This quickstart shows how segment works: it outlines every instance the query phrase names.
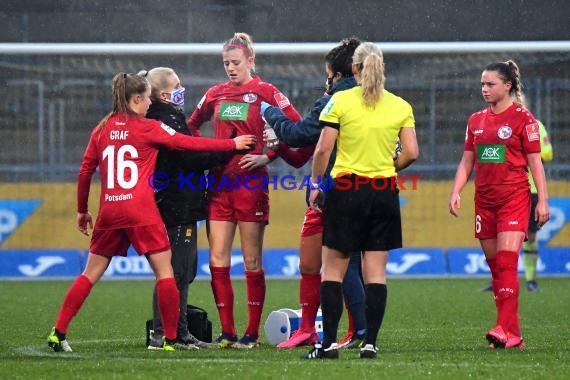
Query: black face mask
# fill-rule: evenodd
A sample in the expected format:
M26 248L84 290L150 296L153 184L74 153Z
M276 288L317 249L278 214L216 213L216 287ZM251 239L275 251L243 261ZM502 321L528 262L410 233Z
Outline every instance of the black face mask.
M330 95L332 90L333 84L333 82L334 76L330 77L327 77L325 86L326 86L325 92Z

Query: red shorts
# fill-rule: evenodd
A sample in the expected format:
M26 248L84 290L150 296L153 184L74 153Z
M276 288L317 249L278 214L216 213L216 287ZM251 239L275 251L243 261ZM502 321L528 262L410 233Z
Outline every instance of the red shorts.
M135 227L111 229L94 229L90 245L90 252L98 255L107 257L118 256L126 256L128 248L132 244L139 255L159 253L170 249L170 244L164 224L148 225Z
M319 233L323 233L324 229L324 223L323 214L311 208L308 208L305 215L300 236L303 237L311 236Z
M514 191L509 198L497 203L493 205L486 204L482 204L475 197L475 237L479 239L493 239L497 237L497 233L508 231L520 231L525 233L525 240L528 227L531 202L529 189L525 189L521 191Z
M262 181L259 176L253 176L248 178L247 185L234 186L232 189L210 190L208 194L209 214L209 219L216 221L227 221L237 223L237 221L250 222L258 222L267 224L269 220L269 193L267 188L264 189Z

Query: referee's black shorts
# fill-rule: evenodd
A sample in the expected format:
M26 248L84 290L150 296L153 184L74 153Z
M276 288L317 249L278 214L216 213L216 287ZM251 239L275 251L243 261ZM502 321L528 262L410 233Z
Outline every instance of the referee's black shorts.
M402 247L402 233L398 189L395 181L391 178L384 179L386 186L382 186L382 180L366 183L366 178L350 175L345 175L334 180L332 188L328 191L324 209L324 245L330 248L335 249L347 255L351 252L358 251L386 251Z

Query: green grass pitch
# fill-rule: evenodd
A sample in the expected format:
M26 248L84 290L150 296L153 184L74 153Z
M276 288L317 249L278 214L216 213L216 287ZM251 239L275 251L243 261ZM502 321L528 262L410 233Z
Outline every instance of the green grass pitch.
M75 352L68 354L50 352L45 341L70 281L0 282L0 320L2 328L0 351L0 379L167 379L367 379L570 379L570 354L568 346L570 335L570 278L540 279L541 293L529 293L522 289L520 311L524 337L527 345L525 350L487 350L484 334L495 323L495 311L490 293L480 293L475 290L484 285L488 279L405 279L389 280L387 313L378 339L379 353L377 360L360 360L356 350L342 351L338 361L304 361L299 357L309 349L277 350L263 339L261 347L253 350L217 349L169 353L145 350L144 343L144 321L150 317L152 281L101 281L93 290L82 310L69 327L68 338ZM298 308L298 280L268 280L267 296L262 326L270 311L285 307ZM209 281L197 281L190 288L190 302L207 309L214 324L214 337L220 330ZM243 333L246 319L245 282L237 279L234 283L236 303L235 309L238 332ZM343 315L338 338L344 335L347 317Z

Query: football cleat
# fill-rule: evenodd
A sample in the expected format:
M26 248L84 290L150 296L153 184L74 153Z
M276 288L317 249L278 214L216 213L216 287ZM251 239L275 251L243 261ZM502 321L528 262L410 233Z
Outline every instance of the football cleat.
M362 345L364 338L364 334L356 334L352 332L348 332L347 334L338 344L339 349L343 349L360 348Z
M227 333L222 333L216 338L215 342L215 346L216 344L218 348L232 348L237 341L237 337L235 335L225 334Z
M487 332L486 337L489 344L489 349L505 348L508 339L506 334L501 326L497 324L497 326Z
M233 348L242 349L250 349L254 348L259 347L260 344L257 336L250 335L246 334L238 341L233 344Z
M210 343L202 341L197 338L194 335L190 334L188 336L183 339L179 339L179 343L184 344L190 344L195 346L198 348L211 348L216 347L219 345L216 343Z
M288 348L292 348L300 346L308 346L313 345L319 341L318 335L314 332L305 332L298 328L292 335L289 339L278 344L276 347L280 349Z
M310 351L301 358L312 360L310 359L338 359L339 357L338 347L337 343L333 343L329 348L324 349L320 343L316 343L311 351Z
M161 340L151 339L148 346L147 347L148 350L161 350L163 349L163 345L164 343L162 339Z
M174 345L175 349L178 350L197 350L200 348L199 347L193 344L186 341L177 340Z
M372 359L377 357L377 354L378 348L371 344L367 344L365 345L360 350L359 357L361 358Z
M527 291L532 292L540 292L541 290L541 288L539 288L536 281L532 280L533 281L528 281L526 284Z
M172 352L177 351L176 346L176 340L172 341L165 338L163 338L163 342L162 349L164 351Z
M50 334L47 339L48 346L54 350L56 352L72 352L72 350L69 344L65 338L64 339L60 339L56 333L55 327L53 327Z
M526 347L522 337L514 335L509 332L507 332L507 341L505 345L506 348L516 348L521 350L525 348Z

